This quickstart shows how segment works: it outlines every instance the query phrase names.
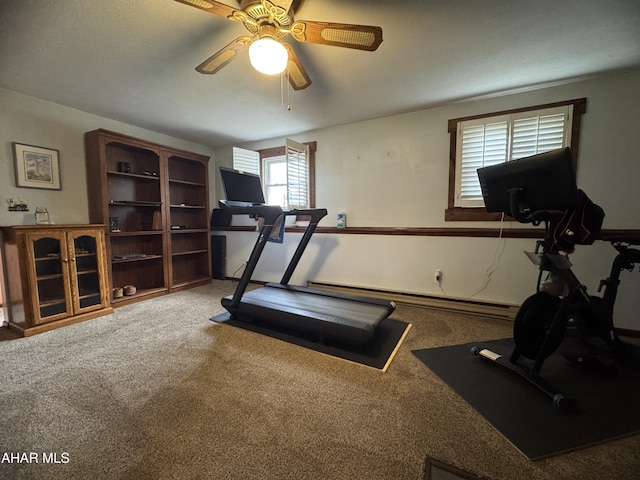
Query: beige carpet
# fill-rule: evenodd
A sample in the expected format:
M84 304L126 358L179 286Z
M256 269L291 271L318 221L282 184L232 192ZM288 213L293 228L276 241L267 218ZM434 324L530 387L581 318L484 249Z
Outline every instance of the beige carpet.
M0 357L3 367L0 382L0 454L34 453L39 463L0 463L0 479L386 479L423 479L425 474L425 457L431 457L478 476L495 480L528 479L638 478L640 438L635 436L537 462L529 461L412 354L411 350L510 336L511 326L508 322L401 305L393 316L414 325L388 370L383 373L250 332L209 321L210 316L223 312L218 299L234 290L231 283L216 280L215 284L116 309L114 314L25 339L0 341ZM43 463L44 458L51 461L55 452L59 464Z

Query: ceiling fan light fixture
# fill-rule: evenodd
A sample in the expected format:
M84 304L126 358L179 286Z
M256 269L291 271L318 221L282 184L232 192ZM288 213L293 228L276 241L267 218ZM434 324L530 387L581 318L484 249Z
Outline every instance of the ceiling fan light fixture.
M285 47L279 42L269 37L264 37L257 40L250 45L249 50L250 63L259 72L270 75L277 75L281 73L286 69L288 60L288 53Z

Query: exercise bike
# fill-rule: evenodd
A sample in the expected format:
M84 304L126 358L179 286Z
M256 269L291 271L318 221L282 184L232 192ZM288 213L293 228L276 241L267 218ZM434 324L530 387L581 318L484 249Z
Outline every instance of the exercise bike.
M638 238L617 238L609 241L618 253L613 260L609 277L600 281L598 292L604 291L602 297L590 295L571 269L571 263L566 255L546 251L549 240L537 241L535 252L525 252L533 262L539 266L541 279L543 272L547 272L546 282L538 282L538 291L523 302L514 320L514 339L515 345L508 362L495 352L477 347L472 347L472 353L492 361L520 375L552 399L554 406L561 408L568 407L573 401L538 376L545 360L559 348L568 330L573 329L576 335L585 342L586 353L573 354L567 359L579 366L601 370L612 370L617 362L638 363L638 356L633 346L621 340L614 328L613 313L620 280L620 273L624 270L632 271L640 261L640 250L630 247L639 243ZM522 356L534 363L529 367L518 364Z
M630 360L629 356L631 348L620 339L615 330L613 320L613 314L620 278L620 273L624 270L632 271L635 265L640 263L640 250L630 247L638 242L637 238L621 238L609 241L618 253L612 263L610 274L607 278L600 281L598 292L604 291L602 297L589 295L572 271L568 258L562 254L545 252L543 242L538 242L535 252L527 254L540 267L540 273L548 271L547 281L542 283L538 282L538 291L523 303L516 317L514 325L514 338L516 346L510 360L515 363L521 355L535 361L531 371L538 374L545 359L559 347L567 328L574 328L579 337L586 341L595 338L600 344L593 347L601 351L604 359L617 360ZM586 357L577 357L574 361L578 364L587 367ZM539 253L540 246L543 246L543 252Z
M554 169L547 169L555 175L565 173L564 184L558 185L570 193L563 198L557 199L556 204L575 208L578 204L571 199L579 193L566 168L556 166L570 161L569 151L565 150L528 158L515 174L508 171L512 166L487 167L484 172L479 171L479 176L487 176L482 192L490 195L496 191L506 190L508 206L501 202L500 207L522 223L545 224L544 240L538 240L534 252L524 252L539 269L537 291L523 302L515 318L513 334L515 346L508 361L493 351L476 346L471 349L472 355L488 360L519 375L552 399L554 406L561 408L568 408L574 402L556 388L548 384L539 374L546 359L559 348L565 337L566 332L571 328L583 340L596 340L600 345L593 344L591 348L597 348L597 354L591 350L583 355L574 355L571 360L576 364L587 367L595 365L610 369L618 361L638 361L632 346L622 341L614 329L613 312L622 270L633 270L636 264L640 264L640 250L630 246L640 243L639 237L624 237L606 238L618 252L612 264L609 276L600 282L598 292L604 291L602 297L590 295L571 269L572 265L567 255L558 250L554 243L552 223L560 214L552 208L532 209L530 196L535 197L534 189L538 185L509 186L523 182L523 172L538 178L538 183L545 178L535 174L541 167L533 162L541 158L554 164ZM500 183L498 188L491 185L490 180L497 170ZM534 363L526 366L520 362L522 356ZM546 206L551 208L555 202L552 198ZM599 233L599 227L592 233L594 237ZM545 282L540 282L546 271Z

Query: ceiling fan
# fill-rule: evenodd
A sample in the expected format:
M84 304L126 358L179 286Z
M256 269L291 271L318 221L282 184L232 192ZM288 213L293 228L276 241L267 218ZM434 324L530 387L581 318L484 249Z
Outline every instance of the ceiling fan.
M376 50L382 41L382 28L374 26L300 20L293 19L304 0L239 0L241 8L235 8L214 0L176 0L176 1L234 21L241 22L250 33L237 38L196 67L197 71L204 74L214 74L230 62L238 54L248 49L254 67L260 69L254 62L254 52L260 44L272 45L282 50L283 58L282 67L278 73L286 69L291 86L296 90L307 88L312 82L292 47L281 39L290 34L296 41L371 51Z

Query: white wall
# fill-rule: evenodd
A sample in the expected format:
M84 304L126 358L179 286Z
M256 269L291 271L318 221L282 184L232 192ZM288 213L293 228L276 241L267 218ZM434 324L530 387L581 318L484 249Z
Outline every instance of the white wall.
M373 120L312 131L293 137L300 142L317 141L316 164L316 204L330 211L320 225L334 226L337 212L347 211L349 226L479 227L498 226L496 222L444 222L444 211L447 205L449 142L447 121L453 118L586 97L587 110L582 123L578 183L607 212L604 229L640 229L640 215L636 212L640 198L640 164L634 139L640 110L640 70L585 80L580 82L490 98L464 102ZM486 284L486 271L493 263L499 240L481 238L374 236L318 234L314 238L293 279L295 284L310 280L464 298L469 298ZM519 304L535 290L537 270L521 252L534 248L535 240L507 239L497 270L484 290L476 295L474 299ZM592 246L580 246L572 258L578 278L595 294L600 279L606 277L615 252L608 243L598 242ZM640 330L639 305L640 274L624 275L616 321L620 327ZM284 246L268 245L254 278L268 281L279 280L286 258L291 255L298 237L292 233ZM228 274L240 266L250 251L255 233L228 233ZM284 145L284 138L239 145L250 150ZM231 147L216 149L216 166L231 164ZM432 281L435 268L444 271L443 291ZM222 192L213 168L211 184L217 186L215 202ZM506 223L505 227L523 228L519 223Z
M640 199L640 167L634 143L640 104L640 72L636 71L517 94L453 104L375 120L317 130L294 136L297 141L317 141L317 204L330 210L322 225L335 225L336 212L347 211L350 226L483 227L497 223L444 222L444 211L447 201L448 147L447 121L451 118L583 97L589 99L583 121L578 182L607 212L604 228L640 228L640 216L635 212ZM83 133L100 127L214 157L214 151L209 148L2 89L0 89L0 225L34 224L32 212L36 205L46 205L55 223L87 223L88 217ZM293 280L296 284L309 280L466 298L479 290L486 281L485 272L493 263L498 239L438 237L373 236L316 234ZM521 252L535 244L530 240L507 239L498 267L487 287L473 298L519 305L534 290L537 271ZM60 150L62 191L50 191L15 187L11 141ZM614 249L599 241L595 246L580 247L572 257L578 276L594 294L599 280L607 275ZM624 272L617 318L620 327L640 330L639 274ZM291 255L298 236L291 233L283 246L270 243L255 275L259 280L279 280L286 258ZM229 233L227 245L229 274L240 266L250 251L255 235L249 232ZM221 190L215 166L231 164L231 146L215 150L215 161L210 164L212 206L220 198ZM8 211L6 200L13 197L25 199L32 211L26 214ZM240 146L257 149L284 144L282 138ZM435 268L444 271L443 292L431 280Z
M88 208L84 146L84 133L99 128L115 131L161 144L213 156L213 149L203 146L76 110L0 88L0 225L35 224L33 212L36 206L47 206L52 222L66 224L88 223ZM39 146L59 150L62 189L58 191L16 187L12 142ZM30 212L8 212L7 199L17 196L28 204Z

